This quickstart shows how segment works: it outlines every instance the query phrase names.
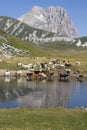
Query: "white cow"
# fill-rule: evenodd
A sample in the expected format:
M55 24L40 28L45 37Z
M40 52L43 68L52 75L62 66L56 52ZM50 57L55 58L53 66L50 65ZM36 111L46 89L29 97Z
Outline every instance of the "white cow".
M31 69L33 65L31 64L22 64L22 67L25 69Z
M7 77L11 76L10 75L10 71L6 70L5 75Z

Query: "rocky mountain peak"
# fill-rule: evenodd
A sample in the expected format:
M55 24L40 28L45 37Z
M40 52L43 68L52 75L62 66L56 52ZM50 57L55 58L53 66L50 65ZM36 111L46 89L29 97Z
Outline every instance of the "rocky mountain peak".
M35 6L25 14L23 15L19 18L17 19L20 20L20 21L25 23L32 27L44 30L51 32L56 33L61 36L67 37L71 38L78 37L78 33L77 30L69 16L68 16L66 11L63 7L57 6L56 7L52 6L45 9L41 7L37 6Z

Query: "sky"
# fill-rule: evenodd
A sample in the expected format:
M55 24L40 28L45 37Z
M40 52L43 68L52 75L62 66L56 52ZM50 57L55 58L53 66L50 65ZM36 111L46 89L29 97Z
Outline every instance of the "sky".
M87 25L86 27L87 23L87 0L0 0L0 16L8 16L13 18L17 18L21 16L30 10L33 6L37 5L38 6L42 6L40 7L46 8L50 6L60 6L64 8L67 12L68 16L70 17L74 24L77 29L80 36L87 36Z

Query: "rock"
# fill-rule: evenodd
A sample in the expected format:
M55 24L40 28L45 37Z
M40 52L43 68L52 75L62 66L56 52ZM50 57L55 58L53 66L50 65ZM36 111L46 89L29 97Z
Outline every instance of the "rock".
M20 21L25 23L32 27L48 31L49 32L57 33L58 35L71 38L76 37L78 37L78 33L77 30L74 25L72 21L68 15L67 14L66 10L63 8L59 6L54 7L54 6L49 7L46 9L43 8L38 6L35 6L25 14L18 18L19 21L20 19Z

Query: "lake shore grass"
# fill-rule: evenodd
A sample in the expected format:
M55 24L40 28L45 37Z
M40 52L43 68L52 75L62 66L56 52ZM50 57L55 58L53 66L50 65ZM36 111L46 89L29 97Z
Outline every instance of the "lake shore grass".
M0 130L87 130L87 111L85 109L75 108L38 108L34 109L30 108L17 108L11 109L12 108L8 109L0 109Z
M69 68L73 71L71 72L76 72L77 70L81 70L81 71L85 78L86 76L87 78L87 54L86 52L82 53L79 52L79 55L78 53L74 54L69 53L67 54L63 54L65 55L61 54L61 56L59 52L58 54L59 54L58 56L50 57L43 57L45 56L41 57L15 57L11 59L7 58L2 58L0 62L0 76L4 75L4 72L7 70L9 70L13 73L15 73L15 71L22 70L24 72L25 72L21 66L18 66L18 63L28 64L31 63L33 64L38 63L48 63L50 60L55 59L60 59L62 61L67 60L68 57L72 66ZM75 65L75 62L78 61L80 62L80 65Z

